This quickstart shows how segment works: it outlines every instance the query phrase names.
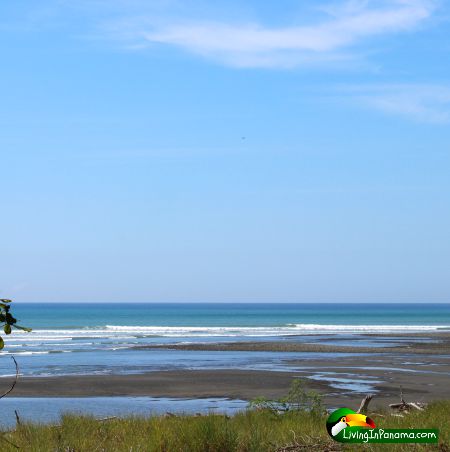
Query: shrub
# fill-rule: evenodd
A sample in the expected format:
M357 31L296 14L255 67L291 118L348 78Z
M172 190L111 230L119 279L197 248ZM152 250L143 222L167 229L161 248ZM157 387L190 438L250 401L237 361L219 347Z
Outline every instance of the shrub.
M17 326L17 321L12 315L10 311L12 301L8 299L0 299L0 325L3 329L4 333L7 335L11 334L13 328L14 328L28 332L32 329L18 325ZM4 341L1 335L0 337L0 349L3 349L4 345Z
M251 401L249 405L250 408L259 409L266 409L276 413L291 411L304 412L309 412L315 414L323 414L325 410L322 400L322 395L315 391L306 389L304 380L300 379L294 379L288 393L286 396L276 400L270 400L263 397L256 398Z

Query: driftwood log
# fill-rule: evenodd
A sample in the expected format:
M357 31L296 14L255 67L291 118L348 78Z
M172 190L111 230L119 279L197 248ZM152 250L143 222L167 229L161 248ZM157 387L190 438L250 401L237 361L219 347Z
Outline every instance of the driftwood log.
M396 403L392 404L389 405L390 408L398 411L403 413L407 413L412 409L423 411L427 405L423 403L419 402L406 402L404 398L403 393L402 387L400 387L400 403Z
M403 391L400 386L400 402L398 403L389 404L390 409L398 411L396 413L392 413L391 416L403 417L403 414L399 414L402 413L406 414L413 410L424 411L427 405L427 404L420 402L406 402L403 395ZM368 409L370 403L374 396L370 394L365 396L362 400L359 408L356 413L360 413L364 414L367 413Z
M359 408L357 411L357 413L365 413L368 411L368 407L373 397L373 395L366 395L362 400Z

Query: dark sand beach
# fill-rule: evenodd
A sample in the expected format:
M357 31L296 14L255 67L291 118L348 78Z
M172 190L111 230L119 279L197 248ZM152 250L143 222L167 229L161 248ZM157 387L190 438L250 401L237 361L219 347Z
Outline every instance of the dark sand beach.
M382 337L393 341L402 339L401 345L374 348L353 346L299 343L285 341L263 342L242 342L203 344L174 344L162 346L169 354L172 349L229 351L233 350L262 351L322 352L330 354L325 358L299 359L286 359L285 363L292 367L292 371L267 371L232 369L190 370L169 370L127 375L97 375L38 377L21 377L14 391L14 397L52 397L69 396L76 397L99 396L140 396L189 398L222 397L248 400L260 396L275 398L285 395L294 378L305 378L308 388L316 390L323 394L327 406L356 405L365 393L375 393L374 405L384 406L399 400L400 385L407 400L430 401L450 398L450 360L449 347L450 335L446 333L431 334L387 335ZM141 353L150 353L161 346L146 346ZM6 378L0 382L2 387L6 387L8 383Z
M410 334L403 337L399 335L391 336L383 336L393 341L407 338L407 340L400 345L378 347L357 345L357 340L355 340L355 345L333 345L317 343L277 341L263 342L264 341L252 342L193 343L136 346L135 349L166 349L208 351L262 351L295 352L336 353L388 353L399 354L404 353L423 354L427 355L431 354L436 355L450 353L450 335L446 333L437 333L439 334L423 336L422 334L414 335ZM422 342L419 338L427 338L434 342ZM338 343L340 339L332 339Z

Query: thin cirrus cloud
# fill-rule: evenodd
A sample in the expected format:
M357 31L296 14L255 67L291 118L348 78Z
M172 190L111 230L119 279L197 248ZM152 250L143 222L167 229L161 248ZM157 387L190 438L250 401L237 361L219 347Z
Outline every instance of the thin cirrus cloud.
M194 21L170 23L165 25L136 28L131 32L137 46L156 44L170 45L229 66L242 67L290 67L317 62L339 60L350 57L348 52L369 38L413 30L432 15L435 5L433 0L406 0L374 1L354 0L341 3L338 7L321 8L324 17L319 21L300 25L281 27L271 27L256 23L246 24L226 23L219 21Z
M372 85L349 87L345 88L344 92L351 95L351 99L356 100L359 104L388 114L400 116L405 118L424 123L445 124L450 123L450 88L443 85L419 84L393 84L389 85Z

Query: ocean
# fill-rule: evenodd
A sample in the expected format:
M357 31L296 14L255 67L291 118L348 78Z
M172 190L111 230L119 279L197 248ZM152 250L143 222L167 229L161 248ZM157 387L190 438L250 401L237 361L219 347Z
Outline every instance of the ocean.
M143 351L136 348L143 345L182 342L208 342L250 340L306 340L310 342L328 337L331 344L334 336L339 336L341 346L347 336L350 344L353 337L364 333L406 332L450 330L450 304L376 304L372 303L350 304L197 304L79 303L62 304L52 303L16 303L12 306L20 324L33 328L31 333L16 331L5 339L6 345L1 355L13 354L20 359L22 374L37 376L83 374L138 373L155 370L174 369L233 368L283 370L283 352L222 352L161 350ZM9 360L1 359L0 364L0 376L11 375L13 369ZM382 341L368 338L365 345L382 346ZM305 358L318 357L315 353L306 353Z
M216 351L146 349L141 346L153 344L240 341L293 341L326 344L353 345L356 338L359 345L373 348L398 345L407 340L407 333L450 330L450 304L444 304L250 304L190 304L78 303L63 304L51 303L30 304L14 302L13 313L21 325L33 328L31 334L15 330L5 340L5 348L0 354L0 380L8 381L15 373L14 365L7 355L14 355L20 365L20 375L42 377L48 376L132 374L164 370L194 370L231 369L285 371L302 371L315 359L333 359L335 354L314 352ZM80 410L100 416L121 413L141 414L148 411L149 405L157 412L164 412L169 403L172 411L207 411L217 409L232 412L245 406L245 401L215 400L199 400L191 402L184 400L122 397L99 401L99 397L85 398L83 402L68 398L58 398L57 402L45 403L51 399L15 398L7 397L4 408L11 413L18 407L32 420L52 422L63 412ZM366 393L374 382L368 378L356 384L352 376L335 378L334 388ZM312 379L331 378L329 374L320 371ZM359 355L355 353L340 353L340 357ZM12 423L14 418L11 414L8 422ZM429 338L416 339L426 341L433 340ZM380 333L390 333L389 338Z
M170 328L183 327L185 332L189 332L189 327L201 327L206 334L209 328L221 327L240 330L241 327L267 328L269 332L277 333L318 332L351 330L356 327L368 327L374 331L393 328L400 330L417 329L432 329L450 326L450 304L406 304L394 303L390 304L362 303L306 303L302 304L284 303L141 303L16 303L14 305L14 311L21 322L37 330L113 329L111 328L146 327L141 331L170 334ZM164 327L168 330L151 329L152 327Z

